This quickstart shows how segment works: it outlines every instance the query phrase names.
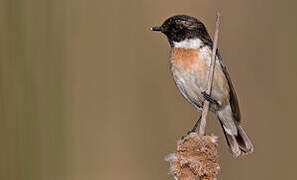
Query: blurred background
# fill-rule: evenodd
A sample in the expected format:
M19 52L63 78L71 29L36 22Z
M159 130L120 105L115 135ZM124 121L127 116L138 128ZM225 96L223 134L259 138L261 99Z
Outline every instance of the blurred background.
M163 160L165 156L175 151L177 140L191 128L199 115L179 94L168 71L168 57L169 45L165 36L149 31L149 27L160 24L167 18L176 14L186 14L194 16L203 21L213 36L216 10L222 13L219 47L224 60L229 69L239 96L244 126L255 146L255 153L235 159L228 152L223 134L215 117L211 115L208 122L207 131L219 136L219 145L221 169L218 179L262 179L297 179L297 143L296 138L297 66L297 1L247 0L237 0L223 1L217 0L157 1L131 0L127 1L111 0L107 1L77 0L1 0L0 5L0 180L112 180L117 179L130 180L173 179L168 173L169 164Z

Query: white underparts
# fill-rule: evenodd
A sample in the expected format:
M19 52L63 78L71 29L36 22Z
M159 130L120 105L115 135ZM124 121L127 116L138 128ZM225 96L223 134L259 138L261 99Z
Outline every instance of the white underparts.
M211 54L212 56L212 51L209 46L202 46L204 47L200 48L200 53L199 51L200 58L206 60L208 65L209 67L211 63L211 57L212 59ZM220 66L220 62L219 61L218 56L216 56L216 66Z
M203 42L198 38L196 39L186 39L180 42L173 42L174 46L174 48L199 48L202 46L203 46Z
M207 61L208 66L210 66L211 62L211 51L209 47L207 46L203 46L205 47L200 48L200 53L199 51L200 58Z

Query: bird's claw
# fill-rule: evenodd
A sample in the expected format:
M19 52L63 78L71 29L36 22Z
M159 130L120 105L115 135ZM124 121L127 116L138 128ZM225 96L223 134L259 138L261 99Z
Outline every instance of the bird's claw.
M182 136L181 139L182 140L187 136L192 133L196 131L192 129L193 130L188 131L186 136Z
M212 97L204 91L202 92L201 93L205 99L211 103L218 105L219 105L218 101L217 101Z

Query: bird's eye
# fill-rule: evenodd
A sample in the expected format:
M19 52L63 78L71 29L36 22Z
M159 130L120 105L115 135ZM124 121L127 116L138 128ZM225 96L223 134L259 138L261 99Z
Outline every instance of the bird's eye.
M182 25L178 24L174 26L173 25L173 30L176 32L178 32L182 30L183 29Z

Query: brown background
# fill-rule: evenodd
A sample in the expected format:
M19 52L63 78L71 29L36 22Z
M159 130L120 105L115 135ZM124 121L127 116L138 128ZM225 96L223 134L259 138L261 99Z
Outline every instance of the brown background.
M159 25L168 17L176 14L185 13L201 19L207 26L212 35L214 30L216 10L222 13L222 22L219 45L223 58L229 69L239 95L244 126L255 145L255 152L248 156L235 159L228 153L222 132L215 117L211 114L207 129L208 133L214 133L220 137L220 160L222 168L218 179L232 180L267 179L297 179L296 106L297 48L297 1L247 0L193 0L181 1L175 0L159 1L132 0L128 1L112 0L107 1L77 0L1 0L0 5L0 180L112 180L116 179L133 180L172 179L168 172L168 163L164 161L164 157L175 150L176 142L193 124L198 114L179 94L173 83L168 70L168 56L169 46L165 37L157 33L153 33L148 30L150 26Z

